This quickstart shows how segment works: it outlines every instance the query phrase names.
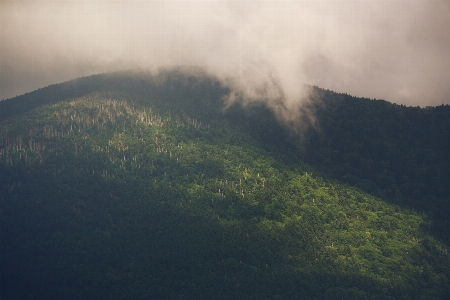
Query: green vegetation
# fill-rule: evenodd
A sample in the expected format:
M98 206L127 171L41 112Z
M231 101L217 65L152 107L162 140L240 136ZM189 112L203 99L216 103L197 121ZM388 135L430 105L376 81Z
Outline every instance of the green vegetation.
M297 143L266 108L258 106L245 110L236 105L223 114L221 99L228 92L211 78L174 71L154 77L144 74L126 73L92 77L88 89L79 83L75 97L48 96L54 100L22 107L19 114L0 123L0 295L6 299L347 299L444 299L450 290L450 255L447 241L432 234L433 218L394 201L384 189L378 196L338 180L337 162L330 155L320 166L322 175L300 159L304 154L312 162L327 153L326 146L319 148L316 156L298 148ZM12 105L8 101L0 109L6 115ZM311 132L305 143L312 145L315 137ZM32 93L21 98L24 103L33 97ZM360 180L368 181L372 178L362 174Z
M356 186L374 195L381 197L389 202L413 208L418 211L426 213L433 219L433 233L443 239L450 241L450 224L448 218L450 214L450 150L450 105L422 108L391 104L385 101L356 98L345 94L338 94L316 88L316 95L322 100L313 102L310 109L315 111L317 117L316 130L309 131L305 148L307 152L303 160L317 167L323 173Z

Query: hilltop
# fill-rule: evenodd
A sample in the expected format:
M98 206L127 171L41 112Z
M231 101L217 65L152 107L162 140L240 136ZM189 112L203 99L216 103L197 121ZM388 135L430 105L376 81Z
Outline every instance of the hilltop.
M444 299L450 290L450 261L446 213L449 209L447 180L449 176L449 107L409 108L378 100L362 99L313 87L318 101L309 102L308 110L315 113L315 121L298 136L294 130L278 120L274 113L261 103L244 107L237 103L224 111L223 99L230 91L218 81L198 71L167 70L155 75L130 71L91 76L44 88L28 94L0 102L0 248L1 296L8 299L293 299L396 299L401 298Z

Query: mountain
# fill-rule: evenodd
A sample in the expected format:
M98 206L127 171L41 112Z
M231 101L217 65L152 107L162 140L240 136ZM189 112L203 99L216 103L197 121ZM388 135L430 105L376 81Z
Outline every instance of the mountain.
M314 113L315 121L299 131L282 122L264 104L242 106L238 102L224 110L224 100L230 91L216 80L197 70L170 69L156 74L132 71L95 75L44 88L0 103L0 283L2 299L388 299L444 299L450 292L450 262L447 214L449 210L448 186L450 111L448 106L421 108L399 106L384 101L357 98L311 87L317 100L308 102L307 110Z

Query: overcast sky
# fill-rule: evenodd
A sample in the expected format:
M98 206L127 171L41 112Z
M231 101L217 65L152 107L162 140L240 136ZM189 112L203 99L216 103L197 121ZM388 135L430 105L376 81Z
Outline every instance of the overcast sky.
M416 106L450 104L450 0L419 0L289 1L229 1L223 0L187 1L73 0L42 1L0 0L0 99L10 98L48 85L91 74L136 67L154 69L161 66L184 65L200 65L221 79L227 78L249 97L257 97L262 87L269 97L279 97L280 90L289 103L299 101L302 94L301 83L317 85L323 88L363 97L382 99L397 103Z

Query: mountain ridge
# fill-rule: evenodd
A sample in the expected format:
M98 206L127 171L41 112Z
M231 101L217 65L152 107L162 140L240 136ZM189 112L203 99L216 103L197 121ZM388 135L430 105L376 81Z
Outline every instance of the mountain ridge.
M356 127L338 121L333 115L347 113L343 105L347 97L326 99L313 108L327 123L318 118L317 128L307 131L302 141L294 139L288 127L279 122L274 113L261 104L244 108L236 104L223 112L221 101L228 91L210 78L168 72L160 78L112 76L112 82L119 82L123 86L106 84L99 75L100 88L93 87L70 89L54 97L40 98L45 104L39 107L22 107L26 112L1 121L0 183L1 273L1 296L13 299L83 298L140 299L194 299L334 298L367 299L424 298L444 299L450 287L448 245L445 235L434 234L433 227L440 219L413 212L414 206L402 198L391 197L377 180L367 176L355 163L367 158L358 150L351 160L345 160L349 149L366 149L346 145L358 131L330 138L330 128L345 130ZM349 174L362 181L368 180L381 190L378 195L363 185L350 186ZM335 111L320 111L334 102ZM23 102L33 101L32 93ZM383 163L384 168L392 172L392 167ZM445 230L445 222L436 227ZM14 113L20 110L11 104ZM194 108L191 103L202 103Z

